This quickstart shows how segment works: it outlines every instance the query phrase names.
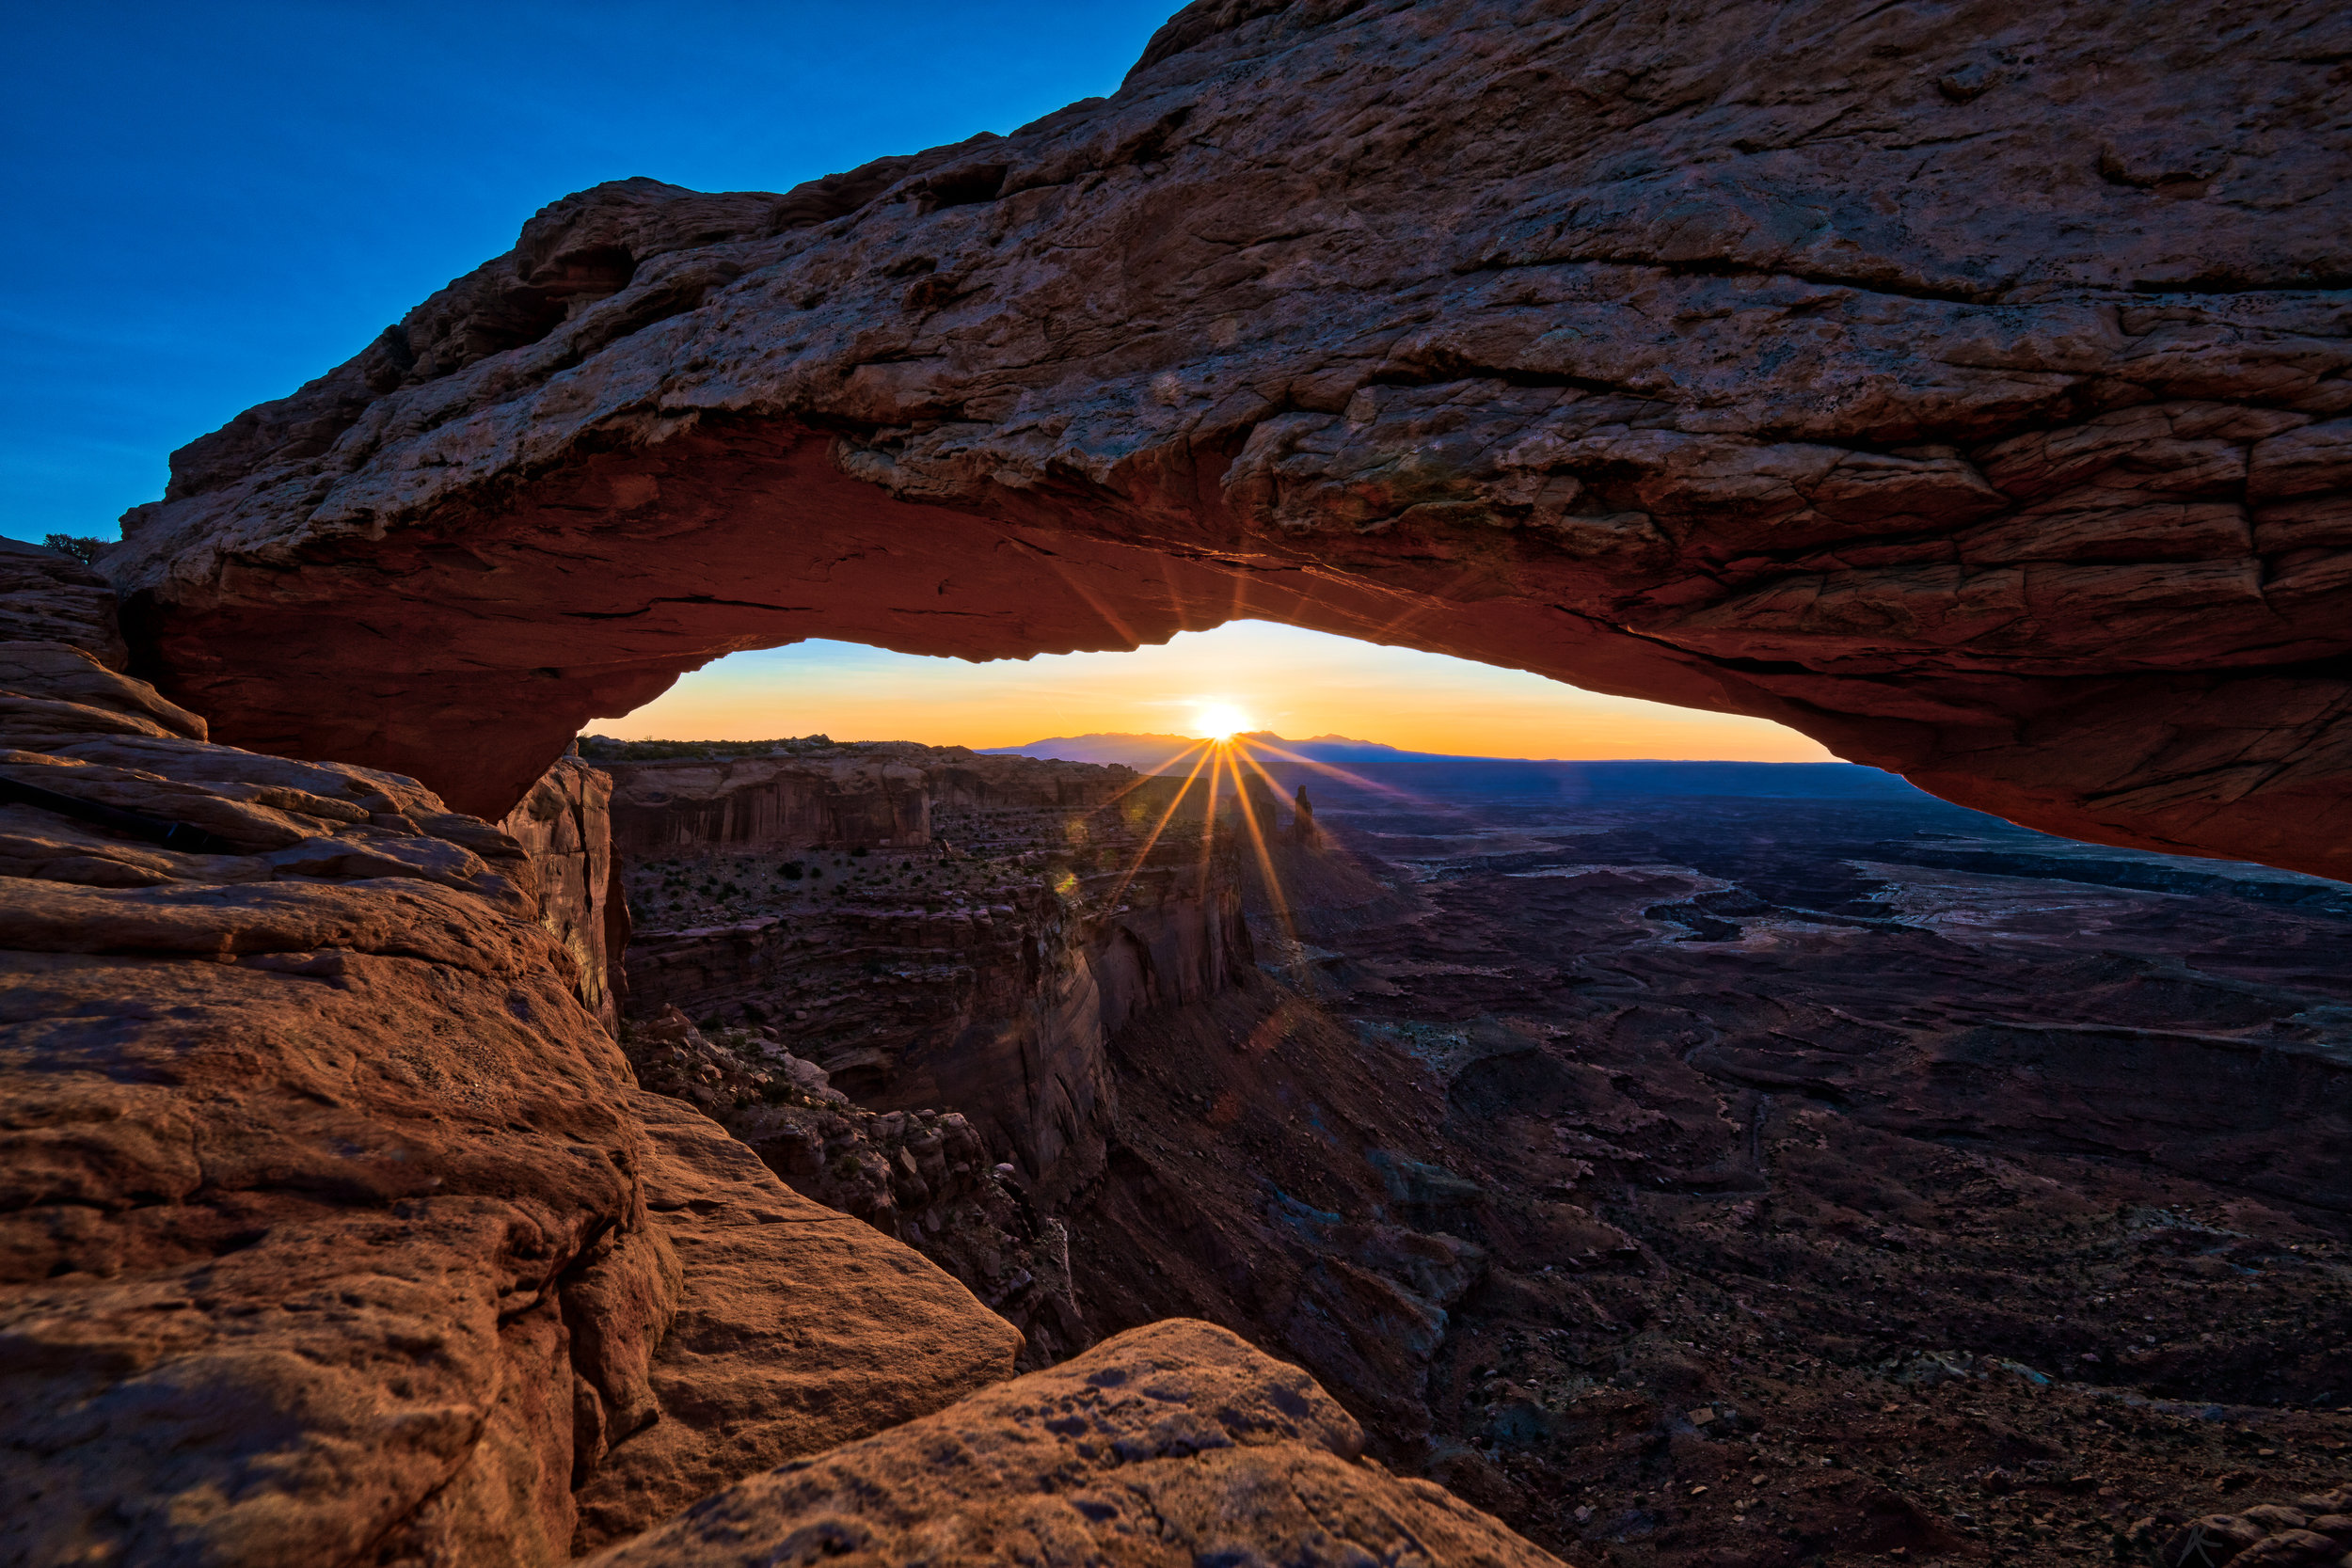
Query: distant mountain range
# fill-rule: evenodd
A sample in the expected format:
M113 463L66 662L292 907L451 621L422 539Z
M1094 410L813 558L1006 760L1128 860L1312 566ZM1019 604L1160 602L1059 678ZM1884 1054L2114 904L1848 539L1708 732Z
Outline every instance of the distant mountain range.
M1303 782L1317 800L1394 791L1422 795L1564 795L1595 800L1671 798L1881 800L1915 799L1921 793L1899 776L1854 764L1720 761L1510 759L1408 752L1384 744L1328 735L1295 741L1263 730L1233 738L1287 792ZM989 749L993 753L1130 766L1143 772L1189 771L1202 743L1195 737L1148 734L1094 734L1044 739L1020 746Z

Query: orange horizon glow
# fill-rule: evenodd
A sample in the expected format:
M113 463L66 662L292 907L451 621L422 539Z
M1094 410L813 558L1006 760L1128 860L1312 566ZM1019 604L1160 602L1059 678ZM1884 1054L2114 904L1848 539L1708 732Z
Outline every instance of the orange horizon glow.
M1820 744L1769 720L1717 714L1587 691L1540 675L1263 622L1239 622L1125 653L1085 653L977 663L821 641L732 656L682 678L670 692L624 717L591 720L585 730L625 739L752 740L825 733L837 740L906 740L984 750L1095 733L1168 735L1211 741L1255 730L1295 739L1334 734L1421 752L1564 760L1637 759L1802 762L1832 759Z

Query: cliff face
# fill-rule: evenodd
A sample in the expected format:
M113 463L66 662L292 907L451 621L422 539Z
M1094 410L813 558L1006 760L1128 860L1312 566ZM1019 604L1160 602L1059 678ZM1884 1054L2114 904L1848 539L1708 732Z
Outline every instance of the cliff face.
M0 1476L25 1505L0 1520L0 1557L11 1561L194 1561L353 1568L399 1560L550 1566L644 1529L709 1489L944 1409L1011 1372L1020 1335L915 1251L796 1194L713 1120L633 1085L628 1061L585 1004L580 968L520 842L399 775L257 754L207 741L204 722L126 674L105 585L67 558L0 541ZM1542 1555L1453 1499L1351 1465L1361 1434L1339 1416L1248 1427L1253 1464L1375 1519L1412 1519L1527 1562ZM1199 1325L1175 1325L1125 1363L1118 1341L1096 1354L1172 1386L1191 1375L1296 1413L1325 1403L1299 1376ZM889 1466L914 1508L989 1507L1012 1519L1066 1511L1050 1476L964 1470L926 1495L923 1461ZM1282 1544L1303 1517L1269 1497L1180 1536ZM1152 1475L1169 1497L1214 1495L1232 1467L1191 1444L1159 1451ZM566 863L560 823L591 824L594 781L567 768L548 787L544 863ZM1020 1431L1020 1419L993 1404L914 1435L923 1451ZM631 1562L703 1561L707 1539L689 1533L631 1546ZM742 1524L794 1516L788 1498L724 1504Z
M646 856L717 847L750 848L914 847L930 843L929 800L922 771L882 757L832 767L809 763L748 759L707 762L624 763L612 765L618 783L613 810L615 845L627 855Z
M349 363L181 451L167 499L135 511L108 569L133 596L144 666L238 742L405 769L489 816L505 812L590 716L623 712L716 654L818 636L971 657L1127 645L1250 614L1534 671L1603 690L1776 719L1942 794L2059 833L2346 874L2352 357L2344 8L2319 0L1887 7L1855 1L1200 3L1169 23L1120 89L1021 128L764 196L620 182L549 205L506 254L438 293Z
M744 1299L735 1356L770 1357L804 1308L837 1325L834 1342L803 1361L798 1404L873 1413L797 1429L803 1452L939 1406L1009 1370L1017 1336L914 1253L862 1228L845 1243L810 1237L828 1216L756 1167L671 1179L708 1121L662 1108L650 1125L618 1046L583 1002L600 984L577 959L596 925L579 901L596 882L595 776L561 768L539 794L541 855L400 776L255 754L207 742L204 724L117 671L111 596L65 557L0 544L0 775L12 793L0 807L0 1328L13 1343L0 1400L10 1488L42 1502L0 1523L0 1557L34 1562L88 1560L349 1563L392 1558L551 1564L570 1553L584 1487L608 1455L656 1426L671 1443L743 1368L728 1355L662 1373L657 1351L731 1281L711 1264L723 1232L759 1212L799 1220L756 1232L767 1273L801 1271L797 1298ZM897 1343L932 1348L867 1377L858 1363ZM540 870L579 876L543 902ZM692 1206L663 1196L680 1181L700 1191Z
M580 1000L611 1032L616 1031L627 981L620 960L629 940L628 917L614 851L609 776L568 755L558 760L499 826L523 848L536 879L542 923L575 959Z
M948 1107L874 1111L832 1086L825 1069L782 1046L771 1030L716 1028L707 1036L672 1007L627 1031L624 1043L641 1085L705 1110L795 1191L907 1243L959 1280L1024 1337L1019 1364L1026 1370L1065 1358L1101 1337L1089 1324L1073 1290L1068 1229L1041 1208L1014 1165L1001 1162L968 1117Z
M663 846L666 855L629 860L626 872L638 927L628 957L632 1010L649 1018L673 1006L694 1019L759 1025L870 1108L951 1107L963 1112L1048 1202L1098 1173L1117 1099L1106 1066L1107 1040L1143 1010L1208 998L1251 966L1232 831L1202 845L1200 800L1171 816L1171 787L1122 768L878 745L812 761L615 763L617 814L637 842ZM874 853L861 838L811 838L816 826L876 821L888 812L929 832ZM827 804L795 819L775 806L786 796ZM763 841L740 830L764 821L776 831Z
M612 805L614 845L626 855L643 856L719 847L748 848L921 847L932 842L931 811L950 807L983 810L1088 809L1103 804L1136 776L1128 769L979 755L965 749L883 742L847 746L803 741L780 743L776 754L636 760L622 754L604 763L615 783ZM626 752L628 743L603 742L603 750Z

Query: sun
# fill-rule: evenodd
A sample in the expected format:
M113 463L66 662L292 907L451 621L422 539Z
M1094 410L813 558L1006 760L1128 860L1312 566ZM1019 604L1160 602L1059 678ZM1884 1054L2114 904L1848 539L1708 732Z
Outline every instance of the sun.
M1222 742L1251 727L1249 718L1237 707L1230 704L1217 703L1206 705L1197 710L1194 717L1196 732L1203 738Z

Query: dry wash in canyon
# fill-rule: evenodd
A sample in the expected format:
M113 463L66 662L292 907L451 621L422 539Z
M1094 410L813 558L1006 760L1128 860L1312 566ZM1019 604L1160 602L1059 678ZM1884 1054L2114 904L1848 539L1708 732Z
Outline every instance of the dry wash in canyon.
M1142 844L1120 783L946 758L785 758L746 907L723 909L722 811L614 857L612 784L564 747L717 654L818 635L973 657L1121 646L1249 614L1534 670L1603 689L1777 719L1959 803L2104 844L2346 874L2352 466L2345 15L2324 4L2074 6L1201 0L1167 24L1120 89L1023 128L762 195L620 182L566 198L342 366L189 446L96 575L46 551L0 550L6 1439L8 1560L276 1564L1005 1560L1533 1562L1564 1552L1775 1565L1818 1553L2107 1552L2071 1528L2110 1488L2085 1452L2167 1454L2183 1498L2112 1549L2315 1564L2351 1543L2318 1415L2271 1431L2244 1411L2345 1386L2184 1401L2062 1378L2071 1440L1997 1348L1853 1364L1787 1348L1878 1279L1927 1282L1965 1227L1925 1218L1939 1189L2033 1216L2018 1233L2146 1247L2095 1287L2123 1301L2168 1258L2286 1339L2344 1338L2310 1216L2344 1212L2325 1158L2344 1094L2328 1042L2317 907L2279 915L2265 969L2134 905L2099 914L2245 993L2168 1033L2144 1017L2038 1019L2049 1040L2116 1025L2268 1075L2256 1132L2208 1095L2197 1171L2112 1105L2098 1138L2147 1168L2086 1185L2043 1140L2090 1113L2027 1070L1965 1105L1933 1070L1872 1088L1857 1061L1939 1061L1947 1017L1875 1022L1793 987L1748 1041L1682 957L1583 969L1524 933L1610 933L1899 925L1881 895L1755 866L1693 869L1687 847L1596 883L1558 861L1454 868L1525 881L1416 892L1334 846L1281 846L1326 923L1286 931L1215 812L1170 831L1222 843L1101 886ZM1736 1183L1776 1159L1791 1229L1883 1254L1778 1312L1674 1273L1784 1245ZM2004 1535L1868 1449L1868 1416L1913 1423L1912 1449L1989 1444L1976 1484L2040 1509ZM1698 1364L1719 1352L1856 1418L1810 1447L1754 1429L1756 1401ZM1506 1451L1527 1434L1595 1460L1587 1515L1555 1514ZM1541 1203L1582 1304L1573 1323L1497 1249ZM1465 1012L1334 1035L1330 1001L1389 987ZM1973 1176L1921 1153L1840 1176L1862 1138L1985 1138ZM1905 911L1991 908L1992 892L1912 848ZM872 765L850 818L793 806L786 775ZM2067 1004L2191 992L2204 978L2081 969ZM1295 1286L1282 1324L1216 1282L1232 1257ZM1583 1061L1479 987L1586 993L1553 1009ZM1365 1064L1420 1061L1474 1148ZM1349 1364L1347 1334L1387 1312L1394 1362ZM1152 1144L1184 1106L1244 1141ZM986 1043L929 1082L909 1041ZM1190 1238L1187 1249L1088 1253L1096 1233ZM1387 1144L1287 1106L1304 1084ZM1147 1032L1182 1081L1112 1060ZM1992 1008L1994 960L1968 958L1955 990ZM2154 1302L2109 1365L2175 1331ZM1284 1114L1216 1123L1227 1091ZM1601 1215L1588 1179L1648 1192ZM1667 1517L1751 1498L1692 1536ZM2189 1180L2243 1192L2201 1220ZM829 954L891 948L824 986ZM1379 1460L1424 1438L1429 1479ZM620 966L631 892L651 918Z

